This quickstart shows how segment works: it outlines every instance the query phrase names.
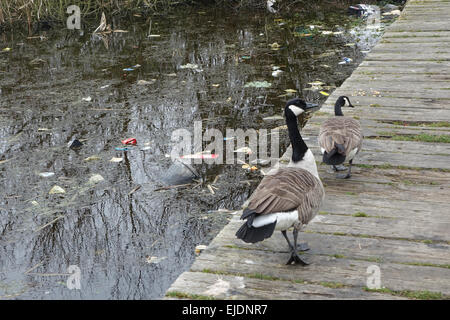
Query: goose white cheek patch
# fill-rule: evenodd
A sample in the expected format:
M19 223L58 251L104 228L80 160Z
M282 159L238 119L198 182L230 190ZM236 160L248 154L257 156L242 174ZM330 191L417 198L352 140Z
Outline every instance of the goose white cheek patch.
M299 116L300 114L304 112L305 111L301 108L294 105L290 105L289 108L295 115L295 116Z

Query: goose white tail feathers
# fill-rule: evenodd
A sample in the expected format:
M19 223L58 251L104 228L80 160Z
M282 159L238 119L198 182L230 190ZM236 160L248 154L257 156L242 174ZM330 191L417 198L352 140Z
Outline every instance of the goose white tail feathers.
M247 219L246 223L243 224L236 233L237 238L242 240L247 243L254 243L262 241L272 236L277 222L275 221L271 223L257 227L253 226L253 222L256 216L256 212L248 208L244 210L241 219Z

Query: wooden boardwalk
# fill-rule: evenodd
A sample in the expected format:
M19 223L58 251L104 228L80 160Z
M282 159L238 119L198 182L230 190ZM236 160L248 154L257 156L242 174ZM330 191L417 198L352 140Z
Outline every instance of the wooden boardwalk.
M173 284L166 294L168 298L263 299L448 299L450 295L450 118L450 1L429 0L415 1L410 0L398 20L388 28L382 39L344 84L332 94L319 112L315 114L304 129L303 134L320 163L317 136L321 122L333 115L333 105L339 95L347 95L356 108L343 110L345 115L354 116L362 122L365 138L362 151L356 158L352 179L344 181L336 179L327 166L319 165L320 175L326 190L326 199L319 215L300 234L300 239L309 243L311 250L303 255L312 264L306 267L283 265L289 256L286 243L279 231L270 239L251 246L235 238L234 234L242 222L235 216L197 259L188 272L184 272ZM367 268L373 264L380 268L381 290L367 290ZM289 158L289 149L280 162ZM414 138L420 141L407 141Z

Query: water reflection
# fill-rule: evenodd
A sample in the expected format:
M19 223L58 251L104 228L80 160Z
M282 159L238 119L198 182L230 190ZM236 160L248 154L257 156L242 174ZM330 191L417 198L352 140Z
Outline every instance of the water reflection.
M310 82L319 80L327 84L329 93L349 75L354 66L337 64L345 56L359 62L362 57L357 47L345 46L352 35L300 37L293 32L297 26L309 26L308 17L294 18L281 23L266 15L244 12L238 15L210 9L206 14L180 12L166 17L151 17L153 38L148 37L148 20L127 23L115 21L114 25L130 32L110 34L105 40L92 38L91 34L56 30L42 32L46 40L2 35L2 46L12 47L12 52L0 55L0 267L0 298L71 299L158 299L181 272L188 269L194 258L194 246L210 240L227 220L226 214L207 212L219 208L238 209L262 177L257 173L247 173L238 165L201 165L196 168L206 183L216 180L217 191L213 195L205 186L161 189L170 164L171 135L174 130L184 128L193 131L193 121L203 121L203 128L213 127L225 132L226 128L271 128L285 124L283 120L263 121L264 117L281 114L284 102L291 97L283 90L296 89L299 95L310 101L322 102L327 98L316 90L310 90ZM81 270L81 291L66 288L67 268L76 264ZM328 29L345 20L345 12L324 16L321 28ZM122 139L137 138L138 146L127 152L115 151ZM249 81L269 81L271 88L243 88ZM83 141L82 149L74 153L66 144L75 138ZM56 184L67 192L62 195L48 195L49 191ZM92 185L87 181L94 174L101 174L105 181ZM281 77L273 78L271 74L274 64L284 71ZM55 172L53 177L41 178L39 172ZM189 63L199 65L199 70L180 67ZM124 161L117 163L108 161L113 157L122 157ZM284 133L281 137L283 151L288 140ZM270 43L281 44L280 50L272 50ZM86 161L90 156L98 156L98 160ZM138 80L149 81L143 86ZM122 70L135 66L133 71Z

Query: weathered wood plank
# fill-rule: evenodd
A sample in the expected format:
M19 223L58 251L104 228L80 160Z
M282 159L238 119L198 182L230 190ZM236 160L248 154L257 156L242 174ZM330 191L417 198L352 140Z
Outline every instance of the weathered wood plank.
M426 264L445 267L450 265L450 245L442 243L436 244L423 243L414 241L386 239L315 233L306 233L304 232L299 235L302 242L307 242L311 248L308 253L314 255L325 255L340 258L360 259L361 260L410 264ZM218 235L213 243L209 246L212 250L215 247L234 247L244 249L276 251L277 252L288 252L287 244L280 232L276 232L273 236L273 240L251 244L245 243L236 238L235 233L243 222L234 218L227 227Z
M296 265L284 265L289 257L289 253L255 250L245 250L226 248L222 247L204 251L196 260L192 266L191 271L201 272L207 270L211 272L250 276L255 274L259 274L289 281L306 281L312 283L319 283L330 282L362 288L366 286L367 278L367 267L376 264L381 268L381 285L393 290L438 291L446 295L450 294L450 281L442 281L442 279L450 279L450 269L442 268L386 263L374 263L374 262L324 256L306 253L303 255L311 264L305 267L300 267Z
M256 299L261 300L301 300L330 299L356 299L360 300L397 299L406 299L387 294L367 292L358 288L339 288L333 289L319 285L307 284L301 284L293 282L273 280L268 281L244 277L224 275L218 275L200 272L185 272L177 279L168 292L180 292L192 295L208 296L217 299L245 299L252 300Z

